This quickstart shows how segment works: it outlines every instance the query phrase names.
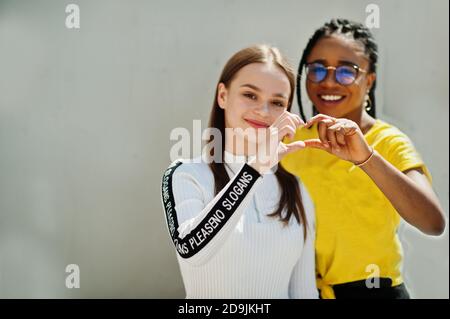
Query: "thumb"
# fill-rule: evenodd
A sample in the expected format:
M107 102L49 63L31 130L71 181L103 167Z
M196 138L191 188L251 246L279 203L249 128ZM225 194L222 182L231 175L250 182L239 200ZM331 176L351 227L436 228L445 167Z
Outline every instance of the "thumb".
M322 143L320 139L311 139L303 141L305 145L305 147L309 148L313 148L320 149L326 151L327 151L330 149Z
M291 143L285 144L286 148L286 150L285 154L288 154L299 150L305 148L305 142L303 141L296 141Z

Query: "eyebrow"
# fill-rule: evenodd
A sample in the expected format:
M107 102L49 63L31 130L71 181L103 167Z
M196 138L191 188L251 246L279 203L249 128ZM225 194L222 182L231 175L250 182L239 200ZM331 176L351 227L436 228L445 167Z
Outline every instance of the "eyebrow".
M359 66L357 63L351 61L345 60L338 60L338 64L342 65ZM318 63L326 64L327 61L323 59L318 59L308 63L315 63L320 62Z
M261 92L262 90L256 86L252 84L244 84L239 87L248 87L258 92ZM288 99L285 94L279 93L274 94L273 96L278 97L285 98L283 99Z

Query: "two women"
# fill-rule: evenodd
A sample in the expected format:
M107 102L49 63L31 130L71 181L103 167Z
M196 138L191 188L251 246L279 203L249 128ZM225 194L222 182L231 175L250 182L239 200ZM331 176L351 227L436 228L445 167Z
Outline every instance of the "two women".
M295 83L293 73L276 48L257 46L242 50L229 60L223 71L218 84L209 126L220 130L221 136L208 156L216 159L210 163L183 160L175 161L164 174L162 196L170 233L178 253L178 258L188 298L317 298L317 287L322 298L410 298L401 274L402 250L397 231L401 218L428 235L440 235L445 227L444 214L430 183L431 175L409 138L394 126L375 118L375 100L377 47L369 30L362 25L345 20L333 20L316 31L308 43L301 59L298 75L297 95L303 120L290 112ZM302 103L302 75L306 77L306 88L315 116L306 121ZM226 129L248 129L258 132L269 132L263 140L240 134L231 138ZM276 136L275 146L266 147L269 152L269 166L258 153L248 151L250 145L273 145L270 136ZM246 146L243 152L236 148L236 138ZM265 173L272 167L273 174Z

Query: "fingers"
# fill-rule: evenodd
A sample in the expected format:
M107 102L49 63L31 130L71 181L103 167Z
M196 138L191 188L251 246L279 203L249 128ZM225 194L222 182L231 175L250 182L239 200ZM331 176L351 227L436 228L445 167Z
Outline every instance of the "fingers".
M321 121L326 120L336 121L336 119L330 116L323 114L319 114L309 119L305 125L306 128L308 128L312 126L312 125Z
M276 127L278 126L280 122L286 118L290 113L289 112L285 110L274 122L271 126Z
M288 125L296 129L298 126L299 125L297 121L293 118L289 116L288 115L280 124L281 129L284 125Z
M305 125L305 123L301 118L301 117L296 114L291 113L291 118L294 119L294 120L297 125L297 127L303 125Z
M295 141L297 142L288 143L290 144L285 144L286 148L286 154L288 154L299 150L305 148L305 142L303 141Z
M342 126L343 134L346 136L350 136L355 134L356 132L357 134L358 127L356 123L352 121L348 120L344 120L342 124Z
M296 130L295 126L294 126L290 124L286 124L288 125L284 125L281 129L278 130L278 137L280 142L285 136L287 136L291 139L293 139L295 135Z
M332 125L328 127L327 126L327 130L326 134L329 142L332 148L338 151L347 144L345 137L354 129L351 129L347 128L345 120L341 121L338 121Z
M279 138L280 142L285 136L288 136L292 140L295 136L296 130L299 126L304 125L304 123L298 115L291 113L285 111L284 116L280 116L275 122L272 126L277 129L278 129Z
M305 124L303 120L296 114L288 112L290 111L285 110L275 121L272 125L274 127L279 126L281 122L287 118L289 118L294 121L296 127L300 126Z
M328 128L327 135L332 143L332 147L339 151L342 146L343 148L346 144L345 135L345 129L344 127L345 123L339 122L338 122Z
M357 124L351 120L345 119L338 119L322 114L318 114L312 118L306 123L305 127L310 127L317 122L317 127L319 136L322 146L331 147L335 150L339 151L343 147L347 145L346 137L352 136L357 132L358 128Z
M280 146L281 152L279 152L278 157L279 155L278 159L280 160L285 156L288 154L305 148L305 143L302 141L294 141L296 142L288 143L289 144L284 143L280 143Z
M344 128L340 127L336 129L336 138L339 145L340 146L345 146L346 144L345 137L345 133Z
M336 123L328 128L328 130L332 132L328 134L332 134L335 136L337 143L337 147L342 147L347 145L347 142L346 137L349 137L357 133L358 127L356 123L347 119L339 119Z
M303 141L305 145L305 147L310 148L315 148L327 151L329 150L329 146L328 148L325 144L324 145L320 139L309 139Z
M340 148L338 144L336 136L336 132L332 125L331 126L327 128L326 136L327 134L328 141L332 149L334 149L338 151L340 150Z
M318 122L318 130L319 138L324 145L329 146L329 143L328 143L330 140L327 135L328 127L334 124L334 121L330 119L325 119Z

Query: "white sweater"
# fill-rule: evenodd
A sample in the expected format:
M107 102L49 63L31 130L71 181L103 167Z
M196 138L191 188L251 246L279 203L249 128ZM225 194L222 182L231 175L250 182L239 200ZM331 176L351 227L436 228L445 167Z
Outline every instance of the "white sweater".
M292 215L287 227L276 217L266 216L277 209L280 196L280 188L275 175L270 173L262 175L245 163L245 157L225 152L224 161L231 180L218 195L214 197L214 178L209 166L198 158L192 160L178 160L172 163L164 174L162 186L162 199L169 231L177 251L177 255L186 291L186 298L319 298L315 280L315 255L314 251L315 225L313 204L304 185L300 182L301 194L308 225L307 240L303 241L303 228Z

